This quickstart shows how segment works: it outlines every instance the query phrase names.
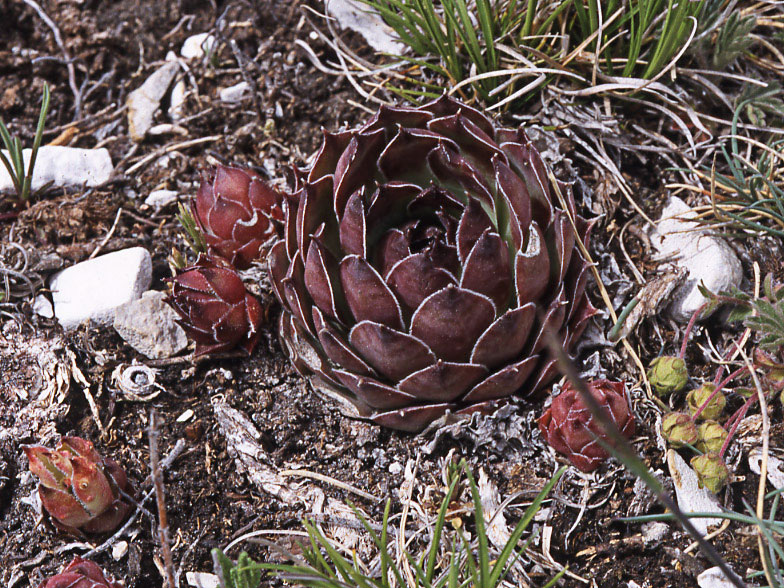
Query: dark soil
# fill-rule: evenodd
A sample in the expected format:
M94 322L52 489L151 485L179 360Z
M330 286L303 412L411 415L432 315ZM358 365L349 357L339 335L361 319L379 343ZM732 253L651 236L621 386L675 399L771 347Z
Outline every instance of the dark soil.
M335 406L313 393L287 362L276 337L277 307L262 286L262 296L269 301L268 332L253 357L200 361L151 362L130 348L112 328L90 325L66 334L56 323L33 315L27 303L14 320L4 319L0 341L0 506L0 585L31 587L106 538L69 537L38 516L31 500L36 487L20 448L24 444L55 442L58 434L84 436L125 468L140 494L149 490L149 427L152 410L159 416L159 452L164 458L181 439L186 446L165 472L166 502L174 563L184 587L186 571L212 572L211 550L253 530L301 530L301 518L313 514L305 500L287 503L252 482L238 467L216 418L214 403L222 402L244 414L256 426L264 462L275 470L304 470L327 476L379 498L373 502L332 483L292 474L287 480L304 495L316 488L339 503L352 501L378 523L388 497L395 513L401 511L403 470L417 466L414 497L431 517L438 509L445 459L468 458L476 475L483 468L504 498L519 493L513 504L528 504L556 468L533 423L542 406L519 404L510 415L474 418L473 424L442 435L410 436L344 417ZM47 0L41 4L58 25L81 85L86 78L78 117L61 52L50 30L30 6L14 0L0 0L0 116L28 144L32 141L44 81L52 88L52 104L44 142L59 138L74 147L108 147L118 172L108 186L74 193L50 192L20 206L9 199L1 201L0 239L15 241L38 256L60 258L49 270L87 259L119 218L110 239L101 245L102 253L133 246L147 247L154 259L153 289L165 289L172 248L184 249L173 204L156 213L142 202L149 192L160 187L195 194L203 170L218 162L252 165L283 184L287 166L301 164L319 145L322 130L359 122L367 115L350 102L362 100L343 78L325 75L314 67L297 40L306 40L324 62L333 56L326 44L309 36L314 18L301 0L253 0L244 3L132 0L121 2ZM633 477L611 462L590 477L570 470L548 504L549 516L535 523L541 535L532 545L527 570L534 585L544 584L562 564L570 567L563 586L689 586L709 563L696 552L683 553L692 541L673 525L660 541L644 543L640 525L619 524L617 517L661 511L654 501L635 488ZM243 73L227 44L206 63L191 62L192 78L199 90L185 101L186 136L152 136L136 147L128 136L124 106L127 96L191 35L208 30L234 42L243 56ZM152 499L122 538L128 550L113 557L111 548L91 558L130 588L163 586L162 562ZM162 393L148 403L127 400L112 381L114 369L136 361L157 367ZM632 391L639 418L635 445L653 470L667 470L653 430L653 412L640 389ZM715 540L718 548L739 573L756 564L756 538L734 527ZM635 341L645 361L679 344L679 334L664 322L643 324ZM129 174L127 170L145 156L177 141L220 134L220 140L179 151L164 166L154 160ZM74 374L65 372L59 387L40 379L41 362L71 363L89 382L96 413ZM231 106L220 103L217 91L247 78L256 85L256 98ZM617 197L606 205L616 213L597 226L597 241L606 243L631 214ZM608 350L601 363L617 379L637 380L632 363L618 351ZM756 476L734 485L727 501L737 509L756 500ZM662 190L655 162L648 169L635 162L639 193L646 195ZM780 252L754 255L768 269L781 269ZM272 557L267 549L247 541L240 546L261 561ZM600 179L589 168L578 170L590 190L600 192ZM344 40L362 55L373 55L358 36L346 35ZM633 240L630 253L647 273L644 247ZM50 401L33 405L29 399L51 384ZM517 518L523 510L515 505L506 515ZM774 439L780 447L784 432L778 427ZM505 438L507 430L523 433L520 438Z

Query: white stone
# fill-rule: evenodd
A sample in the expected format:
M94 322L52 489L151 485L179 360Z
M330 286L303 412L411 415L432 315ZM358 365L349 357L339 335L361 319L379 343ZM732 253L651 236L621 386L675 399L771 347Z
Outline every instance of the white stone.
M154 116L160 105L161 100L168 89L180 66L177 62L167 62L147 78L143 84L129 95L127 100L128 112L129 133L133 141L138 142L142 141L147 132L152 125Z
M220 584L218 576L209 573L197 572L186 572L186 580L190 586L197 588L218 588Z
M694 313L706 300L697 287L702 283L709 290L714 293L739 286L742 279L742 269L740 261L732 249L723 239L705 233L711 229L692 220L697 213L677 197L672 197L665 208L655 230L651 231L651 242L663 258L673 258L674 263L688 271L686 282L678 287L673 294L673 300L669 307L668 311L674 319L683 322L689 321Z
M163 189L152 191L145 200L144 203L149 206L153 207L156 211L161 209L171 203L177 200L179 193L173 190Z
M63 146L44 146L39 148L33 172L31 186L33 190L37 190L50 183L56 187L79 187L86 186L91 187L103 184L109 180L114 169L110 154L106 148L94 149L86 149ZM14 191L12 180L4 165L0 165L0 193L9 193ZM23 157L26 170L29 163L32 149L23 149ZM8 151L3 151L4 156L8 157Z
M183 118L186 95L187 88L184 79L180 78L173 86L170 99L170 105L168 111L169 116L172 121L176 123Z
M243 81L235 85L226 88L222 88L219 92L220 101L227 103L237 103L247 96L250 89L249 83Z
M689 465L674 450L670 449L667 454L667 460L671 477L675 488L678 505L685 514L698 512L721 513L722 509L715 495L705 488L699 488L697 475ZM709 526L718 525L723 521L718 518L691 518L690 520L694 527L703 535L707 534Z
M724 574L718 566L704 570L697 578L697 583L700 588L734 588L735 586Z
M42 295L38 295L35 299L33 305L33 311L37 314L46 318L54 318L54 310L52 304L49 299Z
M658 521L654 521L642 525L642 532L644 544L647 546L651 546L662 541L669 532L669 525L666 523Z
M784 461L774 456L769 454L767 466L767 480L777 489L784 488ZM762 474L761 473L762 452L761 448L756 448L749 452L749 466L752 472L758 475Z
M191 36L186 39L181 47L180 54L184 59L203 58L207 54L212 52L216 40L214 36L208 33L200 33Z
M115 309L113 326L123 339L137 351L151 359L159 359L171 357L185 348L188 342L185 332L175 321L177 316L170 306L164 302L165 293L157 291L149 291L144 293L140 299L129 302Z
M135 247L100 256L77 264L59 272L53 276L50 283L55 315L65 329L74 328L89 319L106 324L111 323L116 308L133 300L138 299L151 283L152 269L150 254L142 247Z
M380 52L398 55L403 53L405 46L398 39L396 34L392 28L386 24L380 15L369 7L356 0L327 0L326 5L327 12L336 19L342 28L347 28L359 33L363 36L371 47Z
M176 420L176 422L181 423L187 422L189 420L194 417L194 412L192 409L188 409L182 413Z
M119 561L121 559L125 556L127 552L129 547L128 542L124 541L118 541L112 548L112 556L115 561Z

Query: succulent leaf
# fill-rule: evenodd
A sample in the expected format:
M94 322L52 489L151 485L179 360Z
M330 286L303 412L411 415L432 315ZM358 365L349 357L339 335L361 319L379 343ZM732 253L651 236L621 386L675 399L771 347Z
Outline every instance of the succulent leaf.
M120 584L115 582L111 579L107 579L100 567L93 562L83 559L79 557L75 557L61 572L45 580L38 585L38 588L120 588Z
M252 262L262 258L280 231L283 214L283 196L268 186L254 171L220 165L205 177L191 207L192 216L201 232L209 253L222 257L239 269L246 269Z
M384 106L361 128L335 134L327 133L309 171L298 174L296 193L286 200L284 240L270 249L269 260L273 289L283 306L280 333L294 366L321 391L355 404L358 414L383 425L417 432L448 411L457 414L491 410L509 396L540 394L557 372L555 361L544 352L544 329L552 329L568 349L576 342L595 310L585 294L589 266L576 246L577 237L586 241L590 224L576 215L570 187L559 183L568 211L555 204L544 161L522 131L498 127L480 112L447 96L417 108Z
M573 465L582 471L589 472L595 469L610 456L597 439L612 443L611 439L603 430L601 424L594 420L593 415L582 400L578 391L571 384L567 384L563 391L553 399L551 406L545 411L538 421L540 430L544 438L556 451L565 455ZM635 424L624 383L601 379L588 383L588 391L613 421L624 436L628 439L634 433Z
M241 347L249 354L253 351L260 335L259 327L264 313L258 300L249 293L234 268L226 261L217 257L200 256L195 264L180 271L172 280L172 291L166 301L179 316L179 323L196 343L195 356L219 352Z
M71 532L103 533L115 530L128 514L130 507L123 494L132 494L133 490L124 472L115 461L103 458L94 448L92 442L76 437L64 437L55 450L39 446L26 446L24 450L29 460L31 472L39 478L38 490L42 505L57 525Z

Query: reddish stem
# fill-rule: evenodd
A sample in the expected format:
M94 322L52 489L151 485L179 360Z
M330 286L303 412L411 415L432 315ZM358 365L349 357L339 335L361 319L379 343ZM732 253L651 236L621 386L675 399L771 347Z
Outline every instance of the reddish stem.
M752 405L758 398L759 393L756 391L746 402L742 407L738 409L734 415L727 421L727 425L731 422L733 423L729 432L719 452L719 456L723 457L727 449L729 444L735 433L739 425Z
M745 365L730 374L724 380L719 383L709 397L702 403L693 416L691 420L696 421L699 416L705 409L708 405L721 391L729 382L749 369Z
M685 331L682 344L679 355L679 359L684 359L686 351L688 341L697 319L702 312L709 303L705 302L694 312L689 322Z

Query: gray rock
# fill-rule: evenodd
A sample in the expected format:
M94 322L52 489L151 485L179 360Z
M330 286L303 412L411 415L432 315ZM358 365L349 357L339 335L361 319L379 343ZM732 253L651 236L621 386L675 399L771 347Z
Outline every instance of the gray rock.
M152 265L149 253L141 247L135 247L100 256L77 264L59 272L51 278L50 287L54 304L54 315L65 329L75 328L83 322L90 319L103 324L110 324L114 317L114 312L117 307L139 298L150 286L152 275ZM46 309L44 302L37 300L35 306L37 311Z
M129 94L127 101L128 113L129 133L133 141L141 142L152 125L154 116L160 105L161 100L167 91L179 68L179 63L170 61L162 66L146 79L141 86Z
M225 103L237 103L242 101L245 97L249 96L250 88L249 84L245 80L235 85L220 89L219 94L220 100Z
M144 203L149 206L153 207L156 211L166 206L172 202L176 201L179 194L178 192L173 190L162 189L150 192Z
M342 28L348 28L361 34L376 51L399 55L404 51L405 47L397 38L393 29L387 25L379 14L368 6L356 0L327 0L326 7L328 13L336 19Z
M137 351L151 359L159 359L171 357L184 349L188 342L185 332L175 321L177 314L164 301L165 293L157 291L146 291L140 299L127 303L115 310L113 326L123 339Z
M706 300L698 288L701 283L713 293L739 286L742 278L742 269L740 261L730 246L721 238L708 234L705 226L693 220L696 214L690 207L677 197L672 197L668 203L655 230L651 231L651 241L663 258L671 258L677 266L685 268L688 272L685 282L675 290L668 311L673 318L681 322L688 322L694 313Z
M696 473L673 449L667 451L667 462L676 492L677 504L685 514L700 512L701 513L722 513L722 509L715 495L705 488L699 488L698 479ZM691 518L690 520L694 527L703 535L707 534L709 526L721 524L722 518Z
M730 581L718 566L704 570L697 578L697 583L700 588L734 588L735 584Z
M650 548L660 543L669 532L669 526L667 523L655 521L642 525L642 529L643 541L646 547Z

